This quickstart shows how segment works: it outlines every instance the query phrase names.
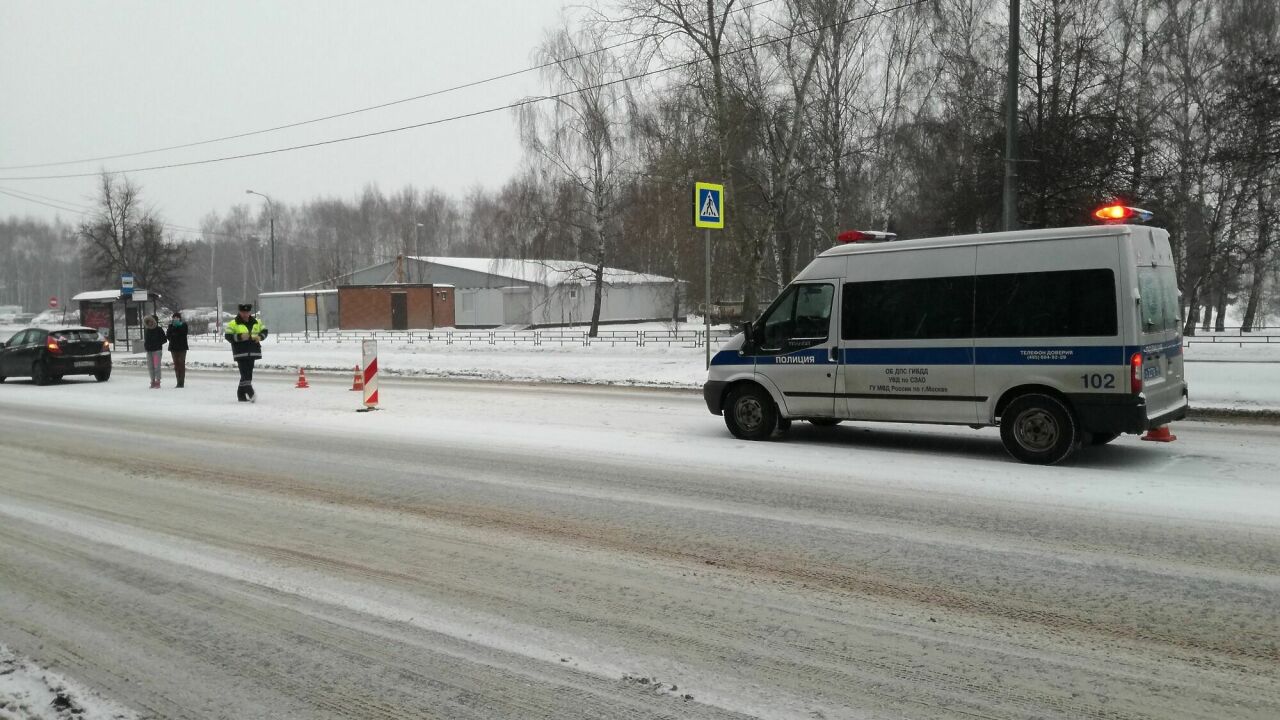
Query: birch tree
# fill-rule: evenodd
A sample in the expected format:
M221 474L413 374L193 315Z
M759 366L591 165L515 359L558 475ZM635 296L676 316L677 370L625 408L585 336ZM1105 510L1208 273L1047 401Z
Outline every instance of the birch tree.
M597 336L604 285L604 271L619 232L621 188L630 162L629 131L629 101L624 75L617 56L601 47L601 34L589 29L576 32L567 26L550 35L538 52L542 63L550 63L543 73L551 92L546 102L525 104L517 111L522 142L548 177L567 183L583 200L564 220L583 231L588 239L594 302L588 335Z

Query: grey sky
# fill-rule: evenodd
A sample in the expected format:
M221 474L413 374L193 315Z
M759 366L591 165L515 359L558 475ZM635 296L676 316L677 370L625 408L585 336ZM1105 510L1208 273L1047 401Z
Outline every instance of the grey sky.
M534 48L559 17L563 0L216 0L91 1L3 0L0 9L0 166L26 165L138 151L255 130L402 98L528 66ZM511 111L331 146L208 165L130 174L168 223L195 227L207 212L258 200L243 193L248 187L296 204L320 195L350 197L371 182L390 192L407 184L435 186L459 197L476 184L495 188L520 166L521 154ZM0 171L0 178L116 170L264 150L410 124L503 104L539 92L539 77L528 75L347 118L195 148L94 163ZM92 204L96 178L52 180L0 180L0 189L24 191L84 206ZM0 194L0 218L15 215L77 222L80 217Z

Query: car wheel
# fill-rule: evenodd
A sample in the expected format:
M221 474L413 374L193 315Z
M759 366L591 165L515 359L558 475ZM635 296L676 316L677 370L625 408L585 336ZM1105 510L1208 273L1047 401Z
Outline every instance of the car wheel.
M843 420L832 418L810 418L807 422L817 427L833 427L839 425Z
M735 437L748 440L763 440L770 436L779 423L777 410L769 394L758 385L746 384L734 389L729 395L724 416L727 427Z
M1000 420L1001 437L1005 448L1014 458L1026 463L1048 465L1060 462L1072 454L1082 439L1073 414L1063 402L1049 395L1034 393L1017 397L1005 409Z
M1088 443L1093 446L1101 446L1109 443L1119 437L1120 433L1111 432L1099 433L1095 432L1090 434Z
M38 386L44 386L49 384L50 378L43 363L38 361L33 363L31 375L33 383Z
M111 375L111 370L107 368L107 370L95 372L94 376L97 382L104 382L108 381Z

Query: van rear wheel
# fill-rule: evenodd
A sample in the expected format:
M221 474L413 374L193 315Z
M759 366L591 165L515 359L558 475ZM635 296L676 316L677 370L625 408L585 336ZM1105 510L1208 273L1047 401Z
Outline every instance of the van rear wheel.
M1072 412L1063 402L1049 395L1033 393L1017 397L1005 408L1000 421L1001 437L1006 451L1016 459L1026 463L1048 465L1055 464L1069 457L1080 444L1082 437Z
M767 439L778 425L778 412L769 394L758 385L748 384L739 386L730 392L726 405L724 414L726 425L734 436L746 440L760 440Z

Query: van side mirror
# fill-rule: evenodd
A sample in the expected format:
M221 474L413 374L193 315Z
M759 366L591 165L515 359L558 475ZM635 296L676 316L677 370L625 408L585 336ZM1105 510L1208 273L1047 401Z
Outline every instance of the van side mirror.
M754 327L754 323L750 322L747 322L742 324L742 330L744 337L744 347L750 347L754 346L755 336Z

